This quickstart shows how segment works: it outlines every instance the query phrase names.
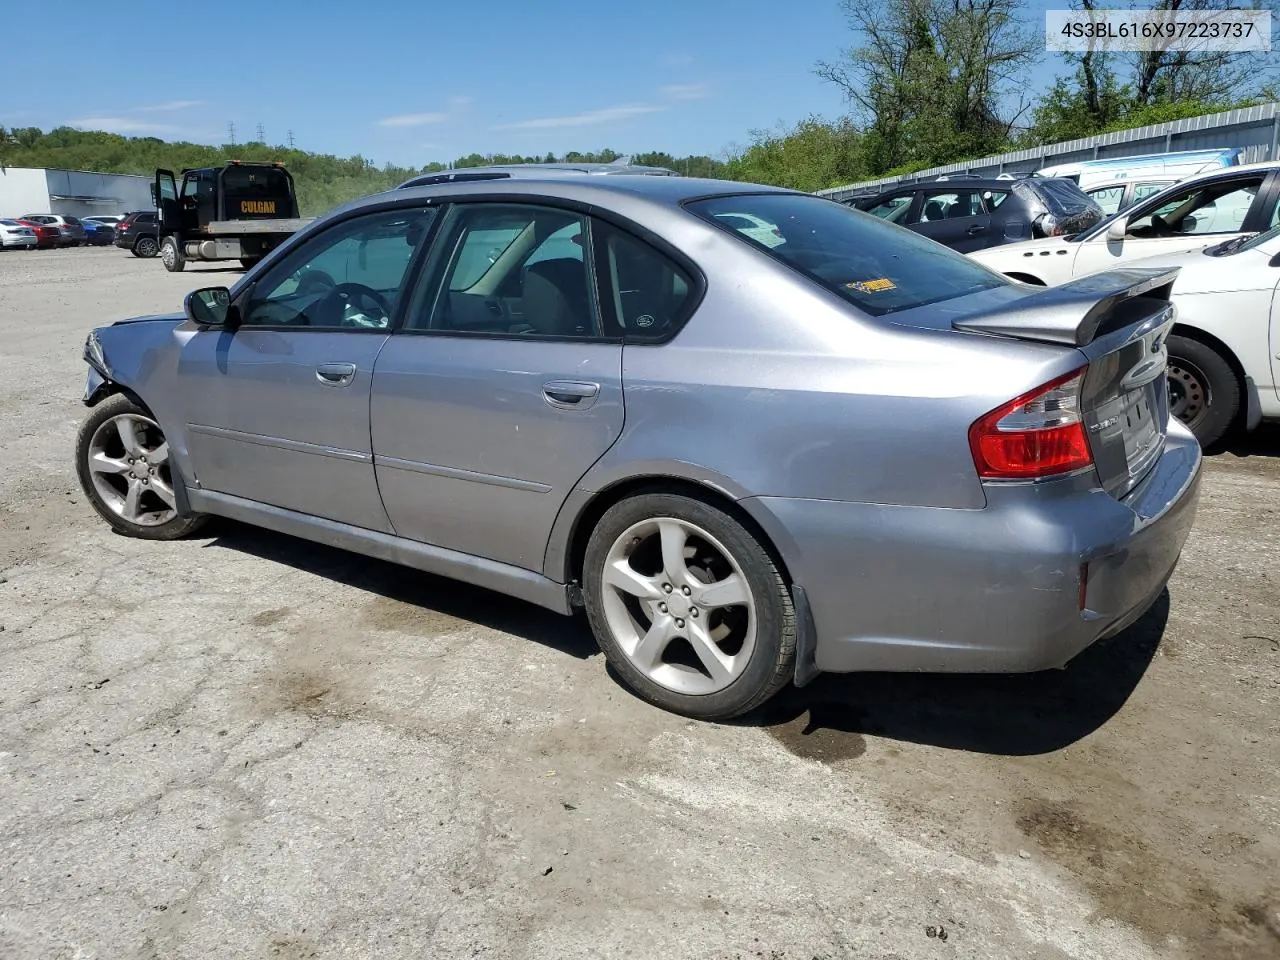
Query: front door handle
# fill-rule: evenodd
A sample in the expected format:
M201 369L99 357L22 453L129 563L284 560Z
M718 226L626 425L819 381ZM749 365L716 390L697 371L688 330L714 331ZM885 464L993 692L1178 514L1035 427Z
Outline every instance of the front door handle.
M545 383L542 388L544 398L549 405L561 409L583 409L592 405L599 395L601 387L600 383L568 380L556 380Z
M322 384L329 386L347 386L353 381L356 370L356 364L339 362L337 363L325 363L318 366L316 370L316 378Z
M984 225L976 224L969 227L967 231L969 236L973 236L986 230Z

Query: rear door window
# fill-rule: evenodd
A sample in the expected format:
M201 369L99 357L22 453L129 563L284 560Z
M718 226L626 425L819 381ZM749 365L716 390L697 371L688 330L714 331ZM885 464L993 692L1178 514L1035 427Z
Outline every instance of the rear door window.
M978 191L948 191L926 193L919 215L907 222L918 223L932 223L952 219L980 216L986 213Z
M871 315L889 314L1006 285L1009 281L966 257L907 230L896 229L880 219L815 196L781 193L718 196L686 203L686 209L784 263ZM745 232L731 228L721 220L723 214L748 215L766 222L782 241L770 248Z

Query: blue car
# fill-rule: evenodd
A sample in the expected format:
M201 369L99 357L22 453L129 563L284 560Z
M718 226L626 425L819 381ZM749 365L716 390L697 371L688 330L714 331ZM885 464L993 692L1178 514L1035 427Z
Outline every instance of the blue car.
M89 219L81 219L85 232L84 245L111 245L114 241L114 226L112 225Z

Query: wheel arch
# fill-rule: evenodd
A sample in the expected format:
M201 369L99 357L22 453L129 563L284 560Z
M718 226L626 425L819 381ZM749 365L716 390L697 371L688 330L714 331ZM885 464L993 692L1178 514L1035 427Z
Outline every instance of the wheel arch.
M1180 321L1175 323L1169 334L1196 341L1219 354L1232 370L1240 387L1242 399L1246 388L1246 371L1234 351L1226 342L1201 328ZM1241 413L1245 409L1242 402Z
M585 495L580 503L573 505L571 519L556 524L565 531L557 541L557 550L548 549L545 573L553 579L573 584L581 584L586 547L592 532L600 519L612 506L628 498L645 493L671 493L686 496L720 509L743 525L769 554L788 585L794 585L785 553L754 512L722 485L703 479L667 474L646 473L617 480L597 491Z

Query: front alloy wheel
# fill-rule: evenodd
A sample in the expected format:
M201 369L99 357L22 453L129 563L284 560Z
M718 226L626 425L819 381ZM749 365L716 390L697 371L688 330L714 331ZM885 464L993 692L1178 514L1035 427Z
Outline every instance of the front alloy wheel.
M120 393L108 398L95 408L82 426L77 444L77 472L84 492L98 513L119 532L137 538L168 540L190 533L204 518L197 516L181 516L178 511L168 444L159 426L151 414Z
M725 719L749 711L771 697L789 679L794 662L795 622L790 593L767 551L738 520L703 502L674 494L654 493L625 500L607 511L593 532L584 563L584 592L588 615L601 648L622 678L644 698L671 711L705 719Z

